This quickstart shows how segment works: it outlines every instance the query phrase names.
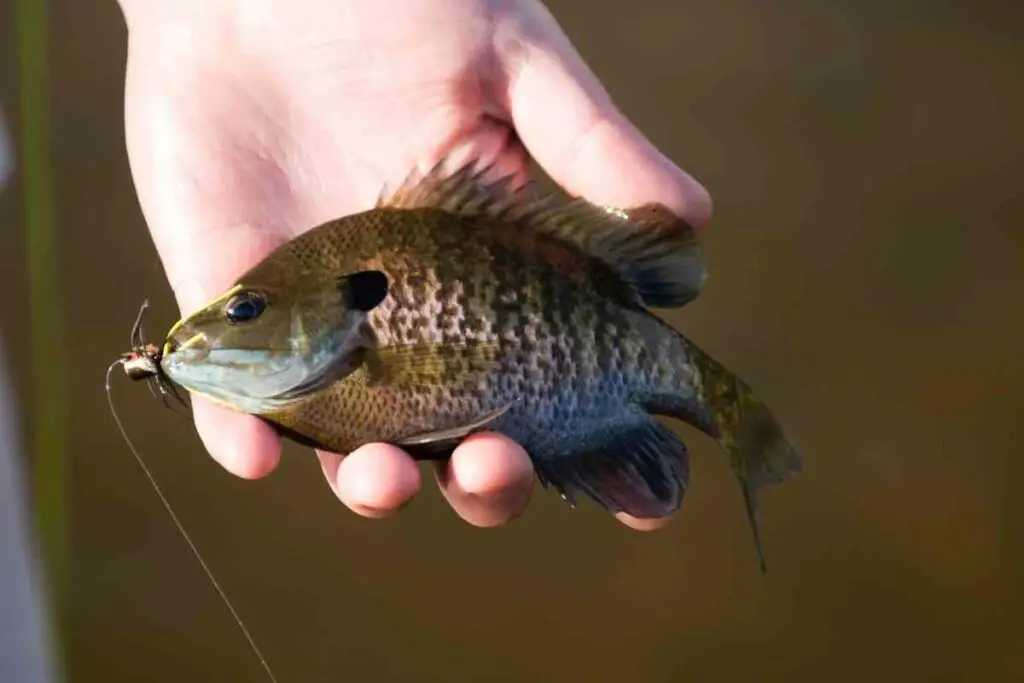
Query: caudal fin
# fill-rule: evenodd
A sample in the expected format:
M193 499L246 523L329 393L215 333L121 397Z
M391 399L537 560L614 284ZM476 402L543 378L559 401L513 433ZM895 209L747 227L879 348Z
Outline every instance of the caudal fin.
M802 470L802 457L765 404L758 398L744 381L691 343L689 347L693 355L693 361L700 374L701 402L710 419L709 430L729 457L731 465L740 485L752 531L762 572L767 570L758 525L757 497L762 490L791 478Z

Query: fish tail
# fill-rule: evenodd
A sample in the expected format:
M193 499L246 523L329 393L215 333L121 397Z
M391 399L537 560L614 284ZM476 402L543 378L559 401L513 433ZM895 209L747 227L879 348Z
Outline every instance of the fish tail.
M777 419L744 381L689 341L687 345L694 366L699 374L698 390L701 418L695 424L715 439L727 454L733 471L740 485L762 573L767 570L758 524L757 496L763 489L780 483L798 474L802 468L802 456L783 430Z

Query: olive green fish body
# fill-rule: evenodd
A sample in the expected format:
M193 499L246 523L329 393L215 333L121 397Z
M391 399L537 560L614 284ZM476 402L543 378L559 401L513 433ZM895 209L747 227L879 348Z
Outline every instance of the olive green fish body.
M799 470L800 460L773 418L743 382L646 309L647 305L680 306L697 296L705 276L693 230L662 207L651 205L628 211L608 210L585 203L534 199L483 183L466 168L444 178L438 169L409 181L374 209L322 225L283 246L241 278L234 289L178 325L170 334L162 365L170 378L187 388L264 418L299 442L343 453L369 442L392 442L423 458L445 457L464 436L481 429L504 433L524 445L541 480L572 501L579 491L608 508L638 517L660 517L678 509L688 482L687 447L655 415L684 419L714 437L730 455L754 523L756 491Z

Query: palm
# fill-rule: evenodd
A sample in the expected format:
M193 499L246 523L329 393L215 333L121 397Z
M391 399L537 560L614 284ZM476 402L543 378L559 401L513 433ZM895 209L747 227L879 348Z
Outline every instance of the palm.
M427 165L446 155L496 162L501 172L522 172L529 152L566 188L596 201L624 205L660 200L696 220L706 217L709 201L699 186L655 152L617 112L539 3L433 0L364 3L305 0L265 4L264 12L243 14L225 0L201 17L151 22L136 17L125 0L131 33L127 95L128 147L141 203L180 306L187 312L206 302L281 243L325 220L368 208L385 184L400 181L413 167ZM533 474L522 449L496 435L481 435L464 444L438 473L448 498L463 517L476 524L500 524L525 504ZM418 469L406 455L386 445L370 445L345 457L321 454L326 477L339 497L358 512L373 516L395 510L419 489ZM208 449L228 470L245 477L261 477L275 467L281 446L269 427L255 419L199 400L194 401L197 427Z

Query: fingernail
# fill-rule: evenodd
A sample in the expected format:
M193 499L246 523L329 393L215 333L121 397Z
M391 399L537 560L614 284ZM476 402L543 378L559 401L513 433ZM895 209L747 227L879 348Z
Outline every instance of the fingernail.
M372 519L382 519L388 517L392 511L360 504L352 504L352 507L355 512L361 516Z
M653 531L661 529L671 521L672 517L646 519L633 517L625 513L620 512L615 515L617 519L625 525L635 530L642 531Z
M394 507L388 508L377 507L353 502L352 506L353 510L362 516L373 519L382 519L390 517L403 511L413 502L411 498Z

